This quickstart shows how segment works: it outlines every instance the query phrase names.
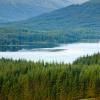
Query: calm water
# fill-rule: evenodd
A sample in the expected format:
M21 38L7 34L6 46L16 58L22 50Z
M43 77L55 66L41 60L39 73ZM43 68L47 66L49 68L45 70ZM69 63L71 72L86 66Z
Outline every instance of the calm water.
M34 49L29 50L23 49L16 52L0 52L0 58L4 57L5 58L13 58L14 60L17 59L24 59L29 61L29 60L33 61L37 61L42 60L46 62L56 62L60 63L62 62L67 63L71 63L79 57L83 56L89 54L87 55L92 55L92 54L100 52L100 43L76 43L72 44L68 44L60 45L59 47L51 48Z

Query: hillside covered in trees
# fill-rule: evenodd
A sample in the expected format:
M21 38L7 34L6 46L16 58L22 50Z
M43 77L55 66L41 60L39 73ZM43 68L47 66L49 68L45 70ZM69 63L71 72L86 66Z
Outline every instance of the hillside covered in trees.
M50 46L51 47L61 43L65 43L80 42L95 42L100 41L100 1L96 0L92 0L80 5L73 5L57 10L50 13L44 14L40 16L26 20L18 22L13 23L1 24L0 25L0 46L33 46L34 48L37 47L46 47Z
M40 62L35 63L33 62L29 62L22 60L15 61L7 59L2 58L1 60L0 58L0 100L78 100L86 98L95 98L95 100L100 100L100 55L99 53L92 56L89 56L81 58L77 60L72 64L56 64L58 63L53 64ZM91 100L93 99L88 99Z
M25 30L21 30L6 28L0 28L0 51L7 51L7 50L11 51L15 51L20 50L24 48L26 49L41 48L45 48L49 47L48 48L52 47L57 46L60 44L72 43L79 42L98 42L100 39L100 33L98 32L94 32L90 30L85 30L87 31L82 30L77 32L65 31L58 31L60 30L52 31L41 31Z

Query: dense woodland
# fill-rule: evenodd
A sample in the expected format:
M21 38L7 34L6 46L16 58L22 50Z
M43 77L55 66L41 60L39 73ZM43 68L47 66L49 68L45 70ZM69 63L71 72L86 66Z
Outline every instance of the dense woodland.
M60 43L69 43L73 42L88 41L98 41L100 38L100 33L98 32L93 31L93 32L89 30L85 31L86 30L77 30L73 32L74 31L66 31L68 32L61 30L55 31L51 30L53 31L36 31L25 29L18 30L16 29L4 28L0 28L0 45L4 46L5 45L31 45L35 43L36 45L37 41L39 43L53 43L51 44L57 43L55 44Z
M0 51L5 51L9 50L11 51L15 51L19 50L23 48L29 49L34 48L40 48L53 47L58 45L62 43L66 43L81 42L96 42L100 40L100 32L93 31L89 30L80 29L80 30L67 31L61 30L55 31L51 30L53 31L36 31L25 29L19 29L21 30L17 29L5 28L0 28Z
M0 58L0 100L77 100L85 98L96 98L96 100L100 100L100 54L98 53L93 56L89 56L81 58L77 60L72 64L59 64L55 63L49 64L51 63L37 62L28 62L24 60L19 60L15 61L7 59L2 58L1 60Z

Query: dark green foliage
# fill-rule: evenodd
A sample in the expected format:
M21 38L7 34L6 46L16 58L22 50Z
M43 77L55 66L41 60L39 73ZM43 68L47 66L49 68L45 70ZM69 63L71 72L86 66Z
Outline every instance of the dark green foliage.
M74 62L74 64L80 64L84 65L82 64L87 65L92 65L96 64L100 65L100 53L96 54L92 55L94 56L88 56L88 55L84 57L81 57Z
M33 62L29 62L22 60L15 61L7 59L2 58L0 61L0 100L78 100L82 98L97 98L97 100L99 100L100 98L100 63L97 62L100 61L100 54L97 54L97 55L81 58L72 64L59 64L55 63L50 64L50 63L39 62L35 63ZM90 61L92 61L92 62L90 65ZM88 62L89 64L85 63ZM81 62L85 61L84 62L84 63Z
M23 48L27 49L40 48L53 47L59 45L61 43L65 43L82 42L96 42L100 40L100 33L98 32L93 31L89 30L79 29L80 30L66 31L63 30L62 32L61 30L55 31L34 31L26 29L22 30L6 28L0 28L0 51L5 51L9 50L11 51L15 51L19 50Z

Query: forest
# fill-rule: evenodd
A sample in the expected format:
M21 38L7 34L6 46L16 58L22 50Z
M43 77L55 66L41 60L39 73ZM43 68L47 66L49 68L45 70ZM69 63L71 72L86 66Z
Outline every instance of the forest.
M35 62L29 61L21 60L3 59L5 58L0 59L0 100L80 100L86 98L96 98L92 100L100 100L100 54L98 53L99 54L95 54L92 56L88 56L82 57L78 59L72 64L68 64L60 63L62 64L54 63ZM88 99L91 100L93 99Z
M6 49L9 49L10 51L14 51L14 49L10 49L14 46L16 51L22 47L23 49L23 46L28 49L32 47L33 48L39 48L54 47L60 44L65 43L65 44L77 42L98 42L100 39L100 32L96 31L92 31L88 29L87 30L83 29L74 30L70 31L58 30L49 30L44 31L42 30L40 31L28 29L23 29L7 28L0 28L0 51L6 51ZM5 47L4 49L2 48ZM17 46L17 49L16 48Z

